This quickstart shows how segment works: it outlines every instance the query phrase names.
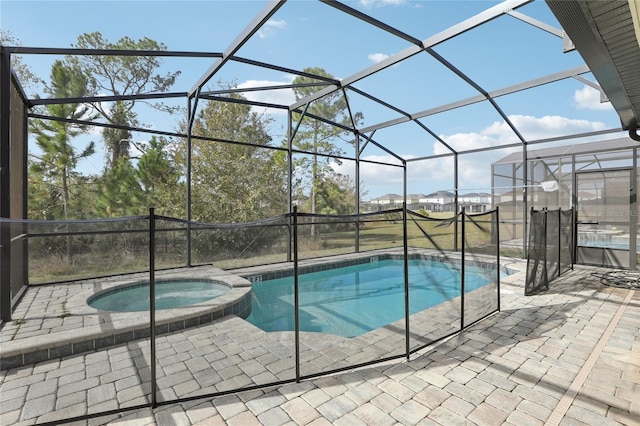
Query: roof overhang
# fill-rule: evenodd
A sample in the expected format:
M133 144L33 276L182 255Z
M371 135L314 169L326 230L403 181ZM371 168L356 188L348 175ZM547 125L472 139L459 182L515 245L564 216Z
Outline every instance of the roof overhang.
M548 5L587 64L618 114L624 129L628 129L633 140L640 141L640 136L637 132L640 121L640 1L636 0L613 1L591 0L546 0Z

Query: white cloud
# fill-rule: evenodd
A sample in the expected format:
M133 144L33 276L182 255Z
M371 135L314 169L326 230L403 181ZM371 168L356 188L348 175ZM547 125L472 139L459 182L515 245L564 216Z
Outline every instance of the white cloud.
M458 156L459 190L463 192L491 192L491 164L509 154L522 148L498 148L506 144L517 142L510 127L503 121L496 121L478 132L467 132L440 136L444 141L458 151L491 147L496 149ZM440 189L449 190L454 189L454 156L447 156L428 160L407 162L408 193L429 193ZM508 117L526 137L532 139L539 139L560 134L573 134L605 129L603 123L557 116L548 116L538 117L523 115L513 115ZM403 175L402 168L362 162L361 166L360 177L368 194L364 198L369 199L388 193L403 193ZM399 164L398 160L389 155L369 155L362 158L378 162ZM346 161L344 166L334 166L336 171L353 177L353 164ZM438 142L433 142L433 155L450 154L449 150ZM415 155L400 155L407 159L415 158Z
M457 151L461 151L473 149L482 148L498 145L500 139L493 136L480 133L458 133L450 136L441 136L446 143ZM448 154L452 153L449 149L437 141L434 145L434 155Z
M368 8L374 7L395 6L406 4L406 0L360 0L359 3L362 6Z
M602 130L606 128L605 123L578 119L572 119L561 116L550 116L536 117L528 115L510 115L509 119L523 136L529 140L541 139L563 135L567 135ZM491 136L497 139L498 144L517 142L511 129L504 121L499 122L495 122L479 133L484 136Z
M386 166L382 164L378 164L366 162L360 162L360 181L364 183L364 190L368 192L364 199L373 198L388 193L402 193L403 187L403 168L395 166ZM360 159L391 164L399 165L402 163L398 159L390 155L367 155ZM333 163L332 168L337 172L355 179L355 172L353 162L344 162L340 165ZM409 155L405 158L413 158L413 156Z
M284 105L289 105L295 102L295 96L293 90L289 88L289 89L268 90L254 91L248 91L243 94L247 99L252 101ZM238 88L243 89L243 88L266 87L276 85L291 84L291 79L288 81L253 80L248 80L242 83L238 84ZM269 112L276 114L286 114L286 110L279 110L270 109ZM255 107L261 112L263 112L265 108Z
M606 127L604 123L575 119L559 116L549 116L537 117L525 115L512 115L508 117L518 130L528 139L540 139L560 135L566 135L601 130ZM490 164L519 148L503 149L496 148L495 150L486 151L459 156L459 185L460 189L489 191L491 184L491 173ZM444 141L458 151L490 147L497 147L510 143L517 142L510 127L503 120L491 124L479 132L461 133L450 135L440 135ZM444 157L439 162L439 170L429 170L429 172L436 175L445 175L453 170L453 157ZM434 142L434 155L450 153L448 149L438 142Z
M381 62L389 57L389 55L381 53L374 53L368 55L368 59L374 63L378 63Z
M592 87L585 85L582 89L576 90L574 94L574 99L575 105L578 109L601 110L612 110L613 108L610 102L601 102L600 91L599 91Z
M262 28L258 30L257 35L261 38L266 38L274 34L276 30L284 29L288 26L285 20L277 20L269 19L262 27Z

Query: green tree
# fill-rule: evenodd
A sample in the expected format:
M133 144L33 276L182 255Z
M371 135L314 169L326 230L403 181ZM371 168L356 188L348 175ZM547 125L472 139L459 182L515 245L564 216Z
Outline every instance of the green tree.
M318 183L317 194L318 199L317 204L318 213L332 215L345 215L354 213L356 202L356 194L355 185L352 179L348 176L340 174L333 174L326 177Z
M286 191L284 190L285 172L274 158L273 150L261 148L268 145L272 140L269 131L271 120L251 110L249 105L231 102L209 102L198 114L194 122L193 135L245 143L237 144L194 139L192 143L192 194L194 201L192 209L194 220L212 222L244 222L281 214L286 206ZM240 99L242 95L232 94L230 98ZM185 168L184 157L181 162Z
M38 161L32 162L30 169L31 173L43 176L41 181L33 181L36 186L34 193L43 194L43 200L60 200L62 208L62 219L69 220L73 215L70 208L71 199L74 194L81 194L83 191L72 191L73 184L82 182L75 169L79 161L94 154L95 150L94 142L90 142L80 153L72 143L72 139L87 130L86 126L63 121L35 119L30 122L31 131L36 137L36 143L42 154L31 154ZM60 61L56 61L52 66L50 87L45 90L55 98L75 98L84 96L86 92L86 79L78 70L67 67ZM86 118L89 113L89 108L78 103L46 105L49 115L72 120ZM50 219L59 219L55 211L56 203L48 205L54 208L48 211L43 211L42 215ZM71 238L67 237L66 252L67 262L71 262L72 242ZM44 186L49 186L48 192Z
M91 142L79 152L71 142L73 138L87 131L87 126L60 121L52 121L36 119L31 121L31 131L36 137L36 142L42 153L38 155L32 154L38 161L33 163L31 167L32 172L43 174L46 178L47 182L59 192L61 198L63 215L65 220L72 216L69 207L71 196L71 187L73 179L77 176L75 169L79 161L90 156L95 153L95 143ZM84 96L86 92L86 79L77 70L67 67L61 61L57 61L52 65L51 80L51 86L46 90L55 98L75 98ZM67 119L76 120L87 117L89 113L89 108L78 103L46 105L49 115Z
M104 128L102 133L106 154L105 174L117 167L120 161L130 161L130 146L132 138L131 131L124 128ZM109 123L120 126L128 126L136 122L135 114L128 110L123 102L115 102L110 109Z
M136 172L141 188L145 207L156 207L156 212L167 216L184 217L184 192L184 182L180 182L180 170L176 164L171 151L169 141L162 137L158 138L154 136L150 140L147 147L143 147L143 152L136 163Z
M129 158L128 154L117 162L116 166L107 170L99 181L99 194L96 204L96 213L103 217L111 217L141 215L147 214L149 207L155 207L157 214L180 217L184 216L184 182L180 182L181 170L175 159L174 155L170 150L170 143L164 138L152 137L148 143L135 145L141 152L140 156Z
M35 91L39 85L44 84L44 81L36 76L28 65L23 62L21 57L17 55L12 55L11 60L11 66L21 84L24 89ZM2 29L0 29L0 45L5 46L20 46L21 44L19 40L12 36L10 32Z
M312 117L294 113L293 120L297 122L302 120L297 133L293 142L295 148L312 153L311 159L299 158L294 165L297 177L296 184L305 186L309 193L310 213L319 213L319 192L322 182L335 176L336 172L330 165L334 162L340 163L333 156L338 156L345 153L336 145L338 138L354 144L353 134L341 128ZM337 123L350 127L359 123L363 120L363 116L359 111L352 116L349 113L347 102L341 91L337 91L311 103L306 113ZM307 97L317 91L317 87L307 85L311 83L318 83L316 79L305 76L299 76L294 79L294 93L297 100ZM303 72L331 79L335 78L323 69L316 68L305 68ZM335 210L330 199L325 199L326 208ZM312 223L310 235L315 236L315 228ZM307 180L300 176L308 176ZM334 179L334 183L339 181Z
M252 110L250 106L241 103L216 101L207 103L197 114L193 127L193 135L228 141L241 142L238 144L192 138L192 217L194 221L219 223L248 222L284 214L287 205L286 170L276 158L274 150L265 148L272 140L268 130L273 121ZM210 262L212 253L222 254L227 256L257 254L266 247L270 247L280 237L278 228L250 228L242 227L228 230L201 232L194 239L194 248L199 259ZM178 163L186 169L186 143L182 141ZM240 94L230 94L228 98L241 99Z
M137 176L136 170L129 159L125 161L119 161L115 167L107 171L104 176L100 179L99 186L100 189L96 205L96 211L99 216L109 218L145 214L144 201L144 195Z
M135 95L154 92L163 92L172 86L180 72L170 72L163 75L158 73L163 61L157 56L78 55L65 57L65 61L77 68L87 77L89 95L109 94L114 95ZM145 37L136 41L128 37L122 37L115 44L105 39L100 32L80 34L74 47L85 49L101 49L163 51L168 48L163 44ZM134 126L138 124L138 119L134 109L136 98L105 104L97 103L92 105L102 117L109 123L122 126ZM115 168L120 159L128 157L131 135L130 131L118 129L105 129L103 135L107 157L107 169ZM165 105L155 103L155 107L166 110Z
M28 175L28 218L36 220L49 220L63 217L62 206L60 199L60 191L50 183L48 177L45 176L35 164L40 161L30 156L27 169L31 171Z

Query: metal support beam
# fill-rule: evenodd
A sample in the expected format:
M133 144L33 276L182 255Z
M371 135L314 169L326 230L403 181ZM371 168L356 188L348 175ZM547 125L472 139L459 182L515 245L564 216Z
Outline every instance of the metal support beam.
M342 80L339 86L346 87L360 80L417 54L428 48L432 47L465 32L506 13L506 11L515 9L534 0L507 0L490 8L423 41L418 45L412 46L376 64ZM338 85L334 85L301 99L292 105L289 109L295 109L307 103L320 98L338 89ZM403 32L383 24L376 26L415 44L415 39L409 36L405 37ZM355 17L371 24L375 25L375 19L358 12L350 14ZM334 1L324 3L348 13L350 8Z
M157 406L157 389L156 370L157 366L156 347L156 292L155 270L156 266L155 259L155 252L156 248L155 241L156 232L155 213L154 207L150 207L149 212L149 304L150 326L150 370L151 376L150 380L151 390L151 407L154 408Z
M459 205L459 169L459 156L456 152L454 155L454 212L454 218L456 218L458 213ZM454 251L457 252L459 248L458 247L458 220L456 219L454 227Z
M558 29L554 27L522 13L514 11L508 11L507 14L515 18L523 21L531 25L549 33L558 37L563 40L563 53L567 53L575 50L575 46L568 36L564 30Z
M293 174L294 170L293 163L293 146L292 142L299 127L301 119L294 130L293 125L292 113L290 110L287 115L287 189L288 211L289 215L287 220L288 224L287 228L288 232L287 247L287 260L288 262L292 261L293 251L293 216L294 209L292 193L293 191ZM304 112L306 114L306 108Z
M350 85L349 90L353 91L371 100L388 108L397 112L405 117L410 120L412 120L420 127L431 135L435 139L452 152L455 152L445 141L432 131L425 125L416 119L412 118L411 114L406 112L375 97ZM347 92L343 87L343 91L345 92L345 97ZM354 126L355 129L355 123Z
M488 92L486 96L482 94L477 95L464 99L412 114L408 117L402 117L373 125L360 129L361 132L366 132L383 128L421 118L433 115L484 101L488 98L495 98L551 83L578 76L582 74L590 72L588 66L584 65L563 71L551 74L514 85Z
M428 53L446 67L484 96L486 100L488 100L505 122L512 130L521 142L526 144L526 140L509 118L497 104L490 94L486 91L477 83L452 64L442 56L436 52L431 48L424 48Z
M222 55L222 57L215 61L205 73L188 92L189 97L193 97L195 93L205 85L226 62L259 30L277 11L285 2L285 0L271 0L246 28L231 44Z
M196 111L198 98L196 96L195 101L188 97L187 102L187 116L188 122L186 138L186 211L187 227L186 244L186 267L192 267L192 230L191 226L192 216L192 129Z
M360 253L360 202L361 198L360 177L360 136L356 134L355 137L356 137L354 146L356 159L355 160L355 195L355 212L356 216L355 243L355 249L356 253Z
M361 134L362 138L363 137L369 142L373 144L379 148L395 158L404 163L406 160L399 156L382 145L376 142L372 139L371 138Z
M216 52L180 51L156 50L98 49L62 48L45 48L39 47L9 46L10 53L20 54L55 55L60 56L64 55L89 56L133 56L170 57L206 57L217 58L222 57L222 53Z
M528 228L527 230L528 222L529 207L528 198L529 177L528 174L528 154L527 145L522 145L522 164L523 202L522 218L523 234L523 250L524 258L528 258ZM517 203L517 195L514 188L514 199Z
M10 103L11 97L11 54L8 48L1 46L0 51L0 218L11 218L10 191L10 115L11 107ZM0 321L4 322L11 321L12 317L11 265L11 237L9 224L0 224Z
M540 29L558 37L563 39L563 31L536 19L517 11L510 10L505 13L513 17L529 24Z
M600 85L579 75L577 75L573 77L579 81L586 85L587 85L599 91L600 93L600 102L602 103L610 101Z
M70 103L85 103L110 102L114 102L126 100L146 100L159 99L180 98L188 96L186 92L173 92L169 93L153 93L122 95L98 96L92 96L73 98L37 98L29 99L28 102L29 106L42 105L67 104Z

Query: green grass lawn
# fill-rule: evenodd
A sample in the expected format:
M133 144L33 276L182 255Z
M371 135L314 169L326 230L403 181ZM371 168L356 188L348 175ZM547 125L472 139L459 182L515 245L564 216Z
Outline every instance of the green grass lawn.
M83 253L74 254L71 264L59 256L30 256L29 273L29 280L31 284L54 282L148 270L148 254L146 250L142 250L137 253L123 253L117 250L106 252L86 247ZM335 231L335 227L320 224L315 226L319 234L313 239L308 234L308 228L300 228L298 243L298 256L303 259L355 252L355 224L350 226L341 225L348 230ZM281 241L270 247L264 247L251 251L242 251L242 255L234 255L235 250L221 250L219 254L194 254L194 264L212 264L223 269L231 269L241 267L282 262L286 261L286 243ZM435 221L416 218L417 224L411 217L407 224L407 234L408 246L452 251L454 247L455 224L448 221ZM378 249L403 247L403 225L401 219L362 223L359 235L359 251L366 251ZM479 222L475 225L467 220L466 227L466 247L471 247L475 251L490 254L495 253L495 246L491 239L491 223ZM176 248L175 252L161 250L161 245L156 253L156 269L185 266L184 247ZM473 220L490 220L490 216L481 216ZM440 217L452 215L447 213L439 213ZM459 235L461 235L461 224L458 223ZM461 247L461 239L457 247Z

